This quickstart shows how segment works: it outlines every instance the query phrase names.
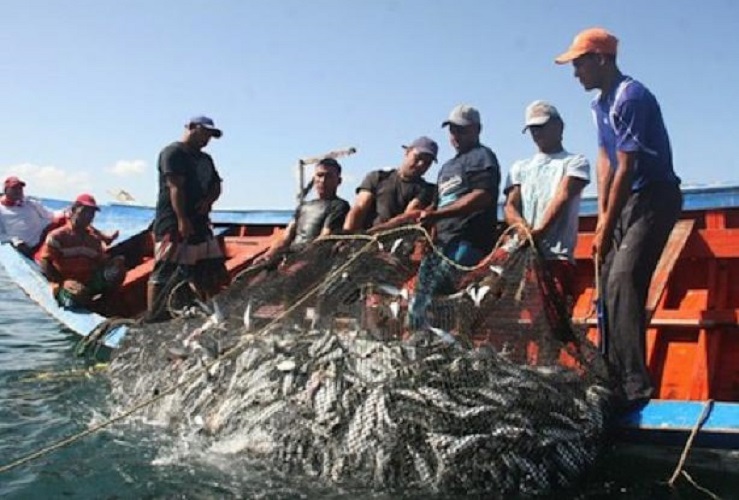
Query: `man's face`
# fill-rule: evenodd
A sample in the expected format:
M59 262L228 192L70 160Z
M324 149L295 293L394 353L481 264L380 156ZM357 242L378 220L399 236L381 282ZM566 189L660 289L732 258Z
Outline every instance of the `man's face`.
M209 142L213 135L212 131L199 125L191 130L191 139L193 144L199 149L203 149Z
M581 56L573 60L574 75L585 89L589 91L600 87L602 78L603 64L603 57L597 54L590 53Z
M405 153L404 160L401 169L403 177L408 178L420 178L427 172L434 160L434 158L430 153L420 152L414 148L408 148Z
M449 124L450 142L457 152L463 152L472 148L472 146L476 145L479 140L480 126L476 125L461 126L451 123L453 124Z
M317 165L314 171L313 180L314 188L317 194L320 199L331 199L335 197L341 178L336 168L321 165Z
M16 184L16 185L5 187L4 192L6 196L9 200L15 202L24 200L24 187L20 184Z
M80 229L88 227L92 222L94 218L96 210L94 208L82 205L78 205L72 209L70 216L70 221L73 227Z
M535 143L540 151L546 153L550 153L558 151L561 147L563 127L562 122L555 118L550 118L545 124L530 126L528 128Z

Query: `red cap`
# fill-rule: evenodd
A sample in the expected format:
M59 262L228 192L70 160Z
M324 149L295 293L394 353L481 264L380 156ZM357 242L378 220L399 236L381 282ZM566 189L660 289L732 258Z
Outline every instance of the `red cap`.
M94 197L89 194L85 193L78 196L75 201L75 204L90 207L96 210L100 210L99 206L98 206Z
M11 176L7 178L6 178L4 182L4 187L7 188L20 185L19 186L23 187L27 184L15 176Z
M604 29L600 28L589 28L577 34L568 50L555 59L556 64L564 64L570 62L579 57L588 53L596 53L601 54L616 55L617 51L618 39L613 35Z

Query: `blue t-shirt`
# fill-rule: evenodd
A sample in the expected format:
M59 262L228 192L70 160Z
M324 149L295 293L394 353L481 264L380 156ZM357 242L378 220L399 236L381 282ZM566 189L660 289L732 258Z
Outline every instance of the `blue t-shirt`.
M463 216L442 219L437 224L437 238L443 245L457 241L467 241L475 248L485 253L491 250L495 242L497 219L497 202L500 179L500 168L496 157L492 150L481 144L468 151L458 155L443 164L438 175L438 209L449 205L474 190L484 190L489 192L493 200L489 207Z
M610 160L611 168L615 171L618 166L617 151L638 153L632 185L632 191L638 191L653 183L670 183L679 184L680 180L674 173L671 147L667 131L664 124L660 107L655 97L644 85L628 76L622 76L608 94L600 95L591 103L598 132L598 144L605 149Z

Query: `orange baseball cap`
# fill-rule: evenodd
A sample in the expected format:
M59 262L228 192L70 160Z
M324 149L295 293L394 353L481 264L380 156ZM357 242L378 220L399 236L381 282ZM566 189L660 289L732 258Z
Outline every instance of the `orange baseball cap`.
M571 45L566 52L557 57L554 61L558 64L564 64L570 62L579 57L588 53L596 53L601 54L616 55L617 51L618 39L606 30L602 28L589 28L578 33L575 37Z

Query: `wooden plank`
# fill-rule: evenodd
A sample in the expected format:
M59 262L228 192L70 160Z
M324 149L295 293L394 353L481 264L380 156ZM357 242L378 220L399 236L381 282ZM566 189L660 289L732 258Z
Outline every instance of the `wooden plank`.
M719 258L739 258L739 229L698 229L694 231L695 237L689 239L681 257L706 259ZM592 261L592 248L593 233L579 233L578 242L575 252L575 259L579 262Z
M702 328L735 327L739 326L739 309L731 308L726 309L710 310L677 310L673 309L669 310L658 309L655 313L651 320L650 327L658 327L663 326L693 328ZM573 323L578 324L596 325L597 321L595 317L591 316L573 318Z
M663 295L675 265L693 230L694 224L694 220L678 220L669 237L656 268L651 281L646 307L646 315L648 325L659 302Z

